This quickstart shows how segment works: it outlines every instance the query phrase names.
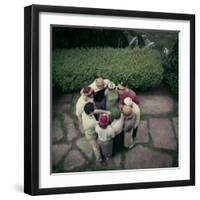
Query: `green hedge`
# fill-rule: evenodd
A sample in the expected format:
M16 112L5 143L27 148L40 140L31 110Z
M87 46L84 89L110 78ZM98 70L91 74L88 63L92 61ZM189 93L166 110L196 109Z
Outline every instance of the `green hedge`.
M168 57L164 59L163 63L164 73L164 82L166 82L169 87L174 95L177 97L178 95L178 41L176 41L175 45L173 47L171 52L168 56Z
M81 48L76 48L74 49L55 49L53 52L52 68L53 72L53 83L54 91L68 92L79 91L83 87L91 83L96 77L100 76L111 80L116 83L123 81L127 83L130 88L137 90L145 90L151 87L159 85L163 78L163 67L162 69L160 54L157 50L140 48L131 49L127 48L87 48L89 49Z

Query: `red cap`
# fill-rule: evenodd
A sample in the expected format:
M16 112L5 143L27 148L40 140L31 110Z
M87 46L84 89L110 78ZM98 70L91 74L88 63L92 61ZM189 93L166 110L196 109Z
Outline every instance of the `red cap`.
M109 123L109 116L106 114L101 114L99 118L99 123L100 125L105 126Z
M83 88L82 93L87 96L88 95L90 95L93 91L91 87L87 86Z

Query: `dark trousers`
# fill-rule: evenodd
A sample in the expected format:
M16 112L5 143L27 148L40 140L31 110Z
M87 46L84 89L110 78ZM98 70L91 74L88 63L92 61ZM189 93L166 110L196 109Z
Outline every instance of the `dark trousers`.
M106 160L110 158L111 158L111 157L113 153L113 140L108 141L104 142L99 140L98 142L103 156Z
M135 138L137 134L138 127L134 129L133 132L133 138Z
M114 154L122 150L123 148L123 141L124 135L123 137L123 132L119 133L121 134L116 135L113 141L113 152Z

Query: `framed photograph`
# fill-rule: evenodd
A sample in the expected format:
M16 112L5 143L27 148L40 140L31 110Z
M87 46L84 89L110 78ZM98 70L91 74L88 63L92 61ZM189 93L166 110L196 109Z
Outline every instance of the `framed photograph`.
M25 6L24 29L24 68L25 72L24 87L25 94L24 133L24 192L33 195L85 192L149 188L195 185L195 16L191 14L183 14L88 8L38 5Z

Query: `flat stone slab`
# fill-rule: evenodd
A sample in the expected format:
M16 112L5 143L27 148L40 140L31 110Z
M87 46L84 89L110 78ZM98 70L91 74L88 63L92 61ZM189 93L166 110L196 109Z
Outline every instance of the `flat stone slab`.
M52 147L52 163L53 165L57 165L58 163L62 158L69 150L71 146L66 144L54 144Z
M92 148L89 143L87 139L84 137L82 137L76 141L76 144L79 149L85 154L88 159L92 159L93 152Z
M178 119L179 118L175 117L171 120L173 120L173 123L175 131L176 138L178 138Z
M140 107L142 111L142 114L161 114L166 113L173 112L173 107L174 109L173 99L171 97L167 96L152 96L146 95L148 96L140 96Z
M70 143L73 139L77 138L78 134L77 133L76 127L75 127L73 119L65 113L63 113L63 115L64 125L67 131L67 139Z
M141 143L147 143L149 142L148 129L147 125L147 121L141 120L139 124L138 130L136 136L134 140L134 144Z
M83 166L86 162L86 161L80 153L80 152L76 150L72 150L72 152L71 150L66 158L65 157L64 164L64 170L69 171L70 171L79 167Z
M121 169L122 157L121 153L119 153L117 154L112 156L109 160L105 161L105 164L104 169L109 169L107 170L111 169L115 169L113 170L120 169Z
M157 168L161 168L172 167L173 163L172 157L168 155L157 151L154 151L149 148L138 145L130 150L126 153L125 158L124 165L125 169L138 169Z
M121 153L117 153L117 154L112 156L110 159L105 161L104 159L104 163L97 163L97 162L95 163L98 168L98 170L118 170L123 168L121 167L123 160L122 162L123 158L122 160L122 155Z
M122 160L122 156L121 153L119 153L115 155L108 161L108 165L110 161L111 165L111 167L112 165L114 169L119 169L121 165Z
M56 103L61 104L71 103L73 99L73 94L71 93L69 94L64 94L58 97L57 98L55 101Z
M165 119L155 118L149 120L150 132L153 142L154 146L158 148L173 150L176 150L177 148L176 140L173 131L171 122L169 119Z
M52 127L51 134L53 143L54 142L58 141L63 138L64 134L63 136L63 130L61 129L61 125L59 119L57 118L53 120L52 121Z
M69 110L71 106L68 104L55 104L53 107L53 114L61 114L68 111Z
M73 105L77 105L76 104L80 96L80 93L74 93L72 103Z

